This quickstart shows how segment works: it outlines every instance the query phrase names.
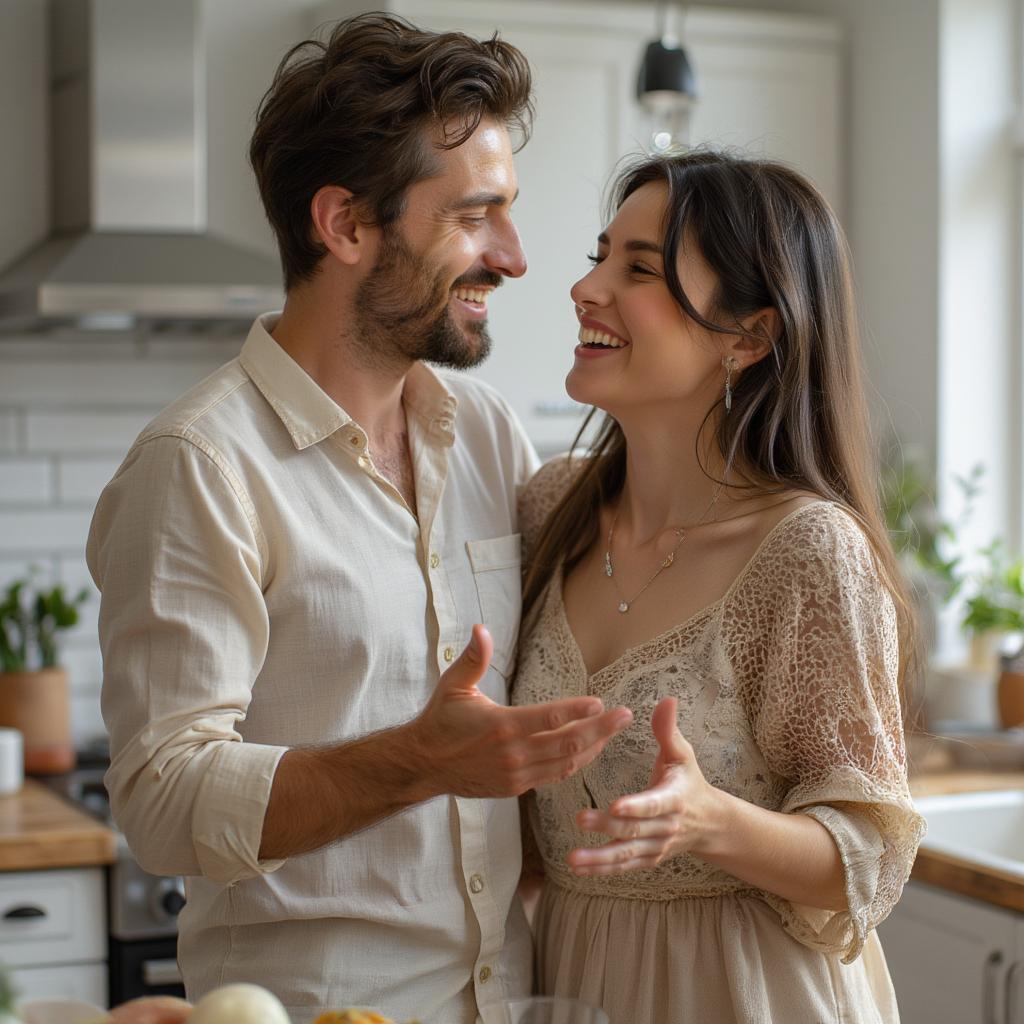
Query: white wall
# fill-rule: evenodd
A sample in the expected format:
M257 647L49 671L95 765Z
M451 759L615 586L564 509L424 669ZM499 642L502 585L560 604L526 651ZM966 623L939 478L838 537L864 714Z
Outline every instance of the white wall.
M102 734L99 706L101 667L97 638L98 596L89 579L84 559L87 530L98 495L116 469L136 434L160 409L237 352L243 338L166 337L151 339L121 334L105 336L69 332L61 336L21 338L0 335L0 586L5 586L32 566L40 568L44 580L65 583L73 592L86 585L92 594L78 625L63 639L63 660L70 672L73 695L73 730L77 742Z
M845 225L853 254L870 381L873 388L877 430L884 434L891 427L904 444L921 452L927 464L934 465L938 427L939 335L939 37L941 3L930 0L700 0L703 6L778 10L831 15L844 26L847 51L848 112Z
M1019 551L1022 509L1021 452L1020 226L1016 193L1021 186L1014 137L1018 99L1017 0L942 0L940 162L941 168L940 355L938 457L942 504L951 517L962 507L962 496L952 483L954 474L966 476L975 464L984 465L983 496L964 535L971 550L982 546L998 535Z

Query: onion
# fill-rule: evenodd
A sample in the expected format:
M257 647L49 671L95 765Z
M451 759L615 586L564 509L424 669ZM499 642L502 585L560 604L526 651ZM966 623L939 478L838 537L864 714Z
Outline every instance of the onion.
M213 990L201 998L196 1004L188 1020L188 1024L290 1024L290 1019L283 1005L271 992L255 984L237 983Z

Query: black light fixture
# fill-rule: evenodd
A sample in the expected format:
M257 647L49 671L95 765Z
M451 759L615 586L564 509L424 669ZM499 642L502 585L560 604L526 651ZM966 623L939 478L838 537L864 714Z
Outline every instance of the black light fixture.
M660 152L675 146L688 144L689 138L689 121L697 95L696 77L688 55L676 36L668 30L665 0L659 0L657 9L659 37L646 46L637 81L637 97L648 116L650 123L648 147L652 152Z

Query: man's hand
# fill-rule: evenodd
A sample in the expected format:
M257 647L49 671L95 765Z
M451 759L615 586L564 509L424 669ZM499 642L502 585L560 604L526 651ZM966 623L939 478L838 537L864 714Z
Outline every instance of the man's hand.
M477 624L462 655L442 676L428 706L409 727L414 754L423 765L432 793L474 797L512 797L535 787L565 779L596 758L608 741L632 722L632 713L624 706L604 712L602 700L594 697L571 698L541 705L506 707L489 700L477 687L490 662L494 645L486 628Z
M303 853L352 834L406 808L437 796L506 797L518 795L533 787L565 778L594 759L611 737L631 723L631 713L623 707L605 713L600 699L585 697L529 707L505 707L490 700L476 688L490 662L493 646L485 627L475 625L469 646L443 675L426 709L414 721L335 746L292 748L283 755L277 767L265 816L259 855L261 859L280 859Z

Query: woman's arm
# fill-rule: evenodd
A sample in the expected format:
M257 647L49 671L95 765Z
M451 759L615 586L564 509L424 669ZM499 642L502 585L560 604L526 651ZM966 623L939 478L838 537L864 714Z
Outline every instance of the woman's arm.
M796 903L831 910L847 910L844 867L838 849L829 831L815 819L799 813L786 814L764 809L714 787L705 780L691 747L676 726L676 699L667 698L658 704L651 726L660 748L648 790L617 799L606 811L584 809L576 818L583 830L609 835L612 841L600 847L575 849L567 860L576 874L616 874L654 867L666 859L688 852L757 887Z

